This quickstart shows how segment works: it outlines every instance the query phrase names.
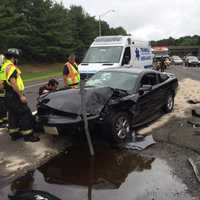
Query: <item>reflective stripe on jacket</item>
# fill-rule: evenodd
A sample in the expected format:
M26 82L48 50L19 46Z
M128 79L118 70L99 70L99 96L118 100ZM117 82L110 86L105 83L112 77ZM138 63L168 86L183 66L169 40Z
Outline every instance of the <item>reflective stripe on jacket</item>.
M5 81L6 79L5 69L8 64L10 64L10 63L7 59L0 67L0 81Z
M3 55L0 55L2 59L0 63L0 97L4 97L5 95L4 84L5 79L6 81L5 69L3 67L4 60L2 56Z
M71 86L76 85L80 83L80 73L79 73L77 64L75 64L77 63L73 64L77 66L77 69L75 69L75 67L69 62L68 62L65 64L68 68L69 72L67 76L67 82L68 86Z

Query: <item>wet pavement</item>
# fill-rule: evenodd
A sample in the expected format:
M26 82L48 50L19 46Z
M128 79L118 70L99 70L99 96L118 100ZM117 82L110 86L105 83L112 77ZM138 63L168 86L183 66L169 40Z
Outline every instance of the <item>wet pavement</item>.
M54 158L44 165L33 172L28 173L27 175L14 181L9 185L0 190L0 199L4 200L8 199L8 194L13 194L17 191L22 190L39 190L46 191L54 195L63 200L99 200L103 199L116 200L151 200L155 199L160 200L167 200L171 199L175 200L186 199L191 199L191 197L187 191L187 187L175 174L173 170L164 159L163 159L140 155L127 150L111 149L109 146L96 146L95 150L96 154L95 158L90 158L88 151L87 146L78 146L74 147Z

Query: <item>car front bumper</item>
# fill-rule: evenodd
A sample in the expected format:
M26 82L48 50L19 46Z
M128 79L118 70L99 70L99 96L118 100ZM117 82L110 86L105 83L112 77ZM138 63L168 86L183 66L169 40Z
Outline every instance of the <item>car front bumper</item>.
M190 62L187 64L192 65L199 65L200 63L196 62Z
M50 114L51 115L45 115L39 116L39 119L42 124L46 126L54 127L56 126L71 125L84 123L82 122L84 121L82 116L73 117L63 116L54 115ZM98 119L99 115L96 115L92 116L88 116L87 119L88 121L92 121L93 120Z

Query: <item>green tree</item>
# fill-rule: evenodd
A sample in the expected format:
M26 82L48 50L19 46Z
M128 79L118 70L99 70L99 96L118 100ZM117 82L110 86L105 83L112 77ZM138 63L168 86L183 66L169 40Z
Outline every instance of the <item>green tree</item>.
M73 53L83 55L91 43L98 34L98 21L87 13L85 11L81 6L72 6L68 9L63 6L63 5L52 0L1 0L0 9L0 36L1 40L0 51L5 51L6 49L11 47L20 48L23 52L24 57L28 60L40 61L49 61L64 60L68 54ZM102 23L102 31L104 35L111 35L126 34L126 31L122 27L112 28L104 21Z

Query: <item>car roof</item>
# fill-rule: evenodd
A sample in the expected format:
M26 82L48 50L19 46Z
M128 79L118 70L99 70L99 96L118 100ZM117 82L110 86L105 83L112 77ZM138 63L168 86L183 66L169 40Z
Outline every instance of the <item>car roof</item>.
M119 72L123 72L136 74L140 75L138 74L143 74L151 72L156 73L158 73L154 70L148 69L146 69L139 67L125 66L126 67L121 67L107 68L99 71L105 71L105 72L107 71L112 72L114 71Z
M187 58L198 58L195 56L187 56Z

